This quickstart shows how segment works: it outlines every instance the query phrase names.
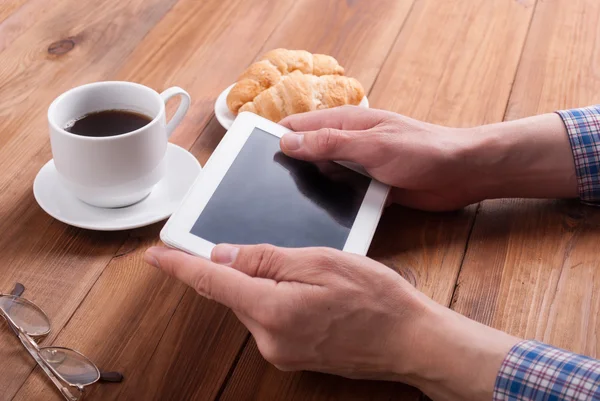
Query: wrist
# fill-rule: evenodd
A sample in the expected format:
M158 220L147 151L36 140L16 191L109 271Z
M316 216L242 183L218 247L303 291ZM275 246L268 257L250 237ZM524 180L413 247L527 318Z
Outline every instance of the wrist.
M578 196L574 161L566 129L559 115L552 113L513 121L487 125L468 129L466 135L468 145L464 147L461 157L467 164L468 175L472 178L481 199L507 198L512 197L535 198L573 198Z
M469 319L432 301L414 326L412 346L408 352L398 356L399 365L397 371L401 381L416 387L433 399L458 400L480 400L492 398L496 378L504 358L519 339Z

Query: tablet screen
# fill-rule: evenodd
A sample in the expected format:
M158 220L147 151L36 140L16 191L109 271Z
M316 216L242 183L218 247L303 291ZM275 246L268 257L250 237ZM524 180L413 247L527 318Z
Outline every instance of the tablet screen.
M214 243L253 244L266 243L286 247L324 246L342 249L347 239L370 183L369 178L333 162L315 164L290 158L280 151L279 138L255 127L191 230L192 234Z

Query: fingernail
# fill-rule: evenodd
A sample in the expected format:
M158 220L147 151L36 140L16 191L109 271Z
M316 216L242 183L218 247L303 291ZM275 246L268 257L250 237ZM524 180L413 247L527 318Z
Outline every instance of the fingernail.
M145 252L144 257L144 261L149 264L157 268L161 268L160 267L159 263L156 257L156 252L154 248L150 248Z
M300 134L286 134L282 137L282 141L285 148L289 150L299 150L302 145L304 135Z
M232 245L224 244L220 244L215 247L212 252L211 259L214 262L219 264L228 265L232 264L235 260L240 249Z

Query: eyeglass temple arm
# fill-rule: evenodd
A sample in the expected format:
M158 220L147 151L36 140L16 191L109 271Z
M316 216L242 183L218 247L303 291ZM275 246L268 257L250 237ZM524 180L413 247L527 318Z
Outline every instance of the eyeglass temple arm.
M20 297L23 293L25 290L25 288L23 284L16 282L15 286L11 292L11 295ZM9 326L15 335L15 336L19 338L19 334L18 330L12 323L9 319L6 319L8 323Z
M123 375L119 372L114 371L108 372L102 372L101 370L100 375L100 381L107 382L116 382L114 383L122 382L123 378Z
M20 297L23 293L25 290L25 288L23 284L17 282L15 285L14 289L11 291L11 295Z

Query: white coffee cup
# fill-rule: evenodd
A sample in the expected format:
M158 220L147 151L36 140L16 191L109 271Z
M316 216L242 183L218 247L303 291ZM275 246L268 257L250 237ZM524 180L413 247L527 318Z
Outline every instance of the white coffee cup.
M151 88L133 82L108 81L88 84L74 88L64 93L54 100L48 110L51 146L55 166L59 176L66 189L84 202L94 206L107 208L122 207L137 203L149 195L153 188L166 174L165 156L169 137L180 122L189 108L190 97L183 89L176 87L169 88L160 94ZM146 115L153 120L140 129L119 135L104 137L91 137L78 135L68 132L64 128L70 122L87 114L105 110L128 110ZM166 121L165 104L172 96L179 96L181 100L179 107L170 121Z

